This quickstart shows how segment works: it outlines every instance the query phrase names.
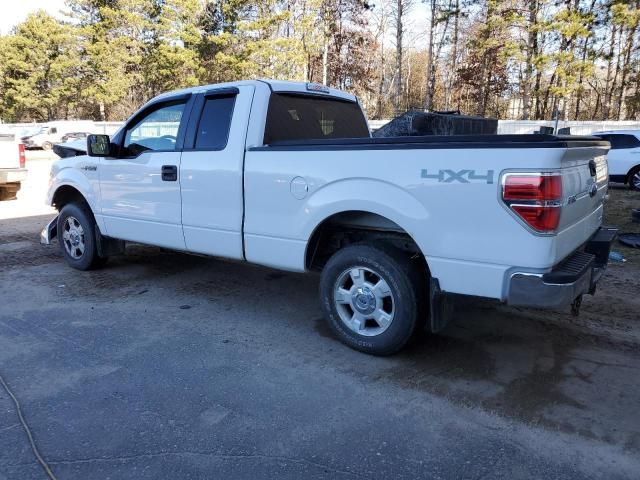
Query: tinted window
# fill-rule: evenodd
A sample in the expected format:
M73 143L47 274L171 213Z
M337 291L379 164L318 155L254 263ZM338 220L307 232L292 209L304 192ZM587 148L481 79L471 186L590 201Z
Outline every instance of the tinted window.
M369 137L369 130L363 114L357 103L328 98L289 94L272 94L270 99L266 125L264 143L269 144L277 141L319 139L356 138Z
M626 134L607 134L605 135L597 135L601 138L610 142L611 144L611 149L626 149L640 147L640 141L635 136Z
M147 150L163 150L167 151L175 150L179 127L185 105L184 101L179 103L174 102L153 109L145 114L126 130L124 144L127 154L132 155L137 155Z
M214 97L206 99L198 126L196 137L196 143L195 147L198 149L224 149L227 143L235 100L235 95L230 96Z

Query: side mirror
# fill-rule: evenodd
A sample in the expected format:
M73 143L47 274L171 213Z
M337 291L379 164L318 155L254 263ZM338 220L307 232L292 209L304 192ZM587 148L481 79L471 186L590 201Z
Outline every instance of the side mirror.
M92 157L105 157L110 156L111 152L111 148L110 139L108 135L98 134L91 134L87 136L87 154Z

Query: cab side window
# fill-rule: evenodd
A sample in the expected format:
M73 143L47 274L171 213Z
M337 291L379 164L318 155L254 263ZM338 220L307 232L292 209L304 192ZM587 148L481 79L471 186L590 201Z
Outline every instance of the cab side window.
M233 112L236 95L206 97L196 134L195 148L205 150L221 150L225 148L227 144Z
M123 146L125 156L136 156L146 151L175 151L180 124L185 106L184 101L161 104L153 108L149 111L143 112L142 116L126 129Z

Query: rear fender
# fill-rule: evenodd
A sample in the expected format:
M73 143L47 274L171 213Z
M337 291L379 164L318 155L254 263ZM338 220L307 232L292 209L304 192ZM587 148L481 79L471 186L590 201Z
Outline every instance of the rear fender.
M378 180L366 179L345 179L326 184L317 190L309 197L303 210L307 215L300 234L308 243L316 229L328 218L336 214L349 211L361 211L379 215L393 222L402 228L416 243L424 255L428 256L428 247L426 239L426 234L430 215L426 207L404 190L392 184Z

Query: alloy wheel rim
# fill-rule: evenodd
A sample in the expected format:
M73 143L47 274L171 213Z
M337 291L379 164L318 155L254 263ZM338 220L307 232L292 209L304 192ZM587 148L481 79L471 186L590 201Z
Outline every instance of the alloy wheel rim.
M84 231L79 221L74 216L69 216L64 220L62 236L64 247L69 256L74 259L79 259L83 256L85 249L85 240Z
M634 187L639 190L640 190L640 171L639 171L637 172L636 172L632 179Z
M370 337L380 335L390 327L395 315L395 299L388 284L379 273L367 267L355 266L346 270L339 275L334 287L334 300L337 312L341 320L347 328L357 334Z

